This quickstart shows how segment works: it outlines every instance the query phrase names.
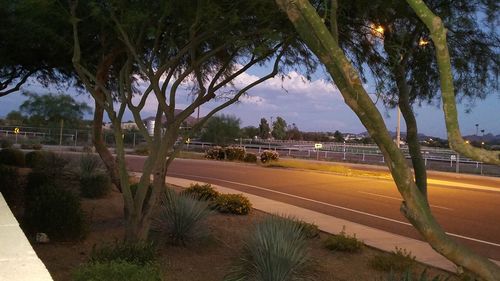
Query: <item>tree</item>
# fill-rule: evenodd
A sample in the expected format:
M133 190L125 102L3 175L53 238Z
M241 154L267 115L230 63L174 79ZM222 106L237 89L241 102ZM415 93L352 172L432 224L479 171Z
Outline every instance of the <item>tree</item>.
M249 126L242 128L241 132L241 136L244 138L253 139L258 136L259 136L259 132L260 133L258 128L254 126Z
M12 111L8 113L5 119L8 125L12 126L23 125L25 122L26 124L26 116L22 115L23 114L19 111Z
M283 140L286 136L286 132L287 126L286 122L283 118L278 116L272 125L273 127L272 134L275 139Z
M336 130L333 135L335 143L336 142L344 142L345 140L341 132L337 130Z
M295 123L292 123L292 125L288 125L287 130L287 137L285 137L289 140L302 140L303 138L302 134Z
M259 126L259 137L262 139L268 139L270 134L270 127L268 122L265 118L261 118Z
M180 135L180 126L198 107L210 101L219 102L216 107L194 125L192 131L198 130L214 114L235 102L250 89L276 75L282 63L308 62L308 58L301 55L307 53L300 42L291 36L285 20L278 14L270 13L272 3L265 1L214 1L192 0L187 3L148 1L124 1L82 3L72 2L71 10L74 39L73 65L80 79L95 100L97 105L106 112L112 123L116 147L118 174L125 205L126 239L132 241L147 239L152 216L165 186L165 179L168 168L181 148L175 145ZM120 126L125 110L131 111L150 152L145 162L137 191L132 196L123 146L122 131ZM235 79L252 67L271 61L272 65L270 72L261 78L240 88L232 86ZM157 125L151 137L142 121L141 112L149 98L154 99L158 104L154 122L160 125L165 118L164 129ZM175 111L179 99L185 100L182 89L186 85L190 88L191 102L177 115ZM94 50L81 42L80 38L101 38L110 42ZM146 89L140 92L136 86L139 82L146 85ZM92 28L96 22L103 26L98 30ZM132 99L139 93L141 94L138 102ZM256 20L256 14L268 16ZM96 51L103 53L96 56Z
M240 119L233 116L222 114L218 116L214 116L207 120L206 124L202 130L201 139L202 141L211 142L218 145L225 145L234 142L235 138L239 138L240 132Z
M304 41L323 64L340 91L347 105L354 111L384 155L384 158L398 189L404 200L401 206L401 211L405 216L434 249L455 263L466 268L487 280L495 280L500 274L500 268L484 257L480 256L463 246L448 237L432 215L424 193L418 187L402 153L393 142L381 115L363 86L362 79L339 45L336 9L333 9L330 25L326 26L316 9L306 0L276 0L277 4L287 15ZM432 34L434 40L442 40L446 38L441 21L437 18L427 9L421 7L424 3L420 1L407 0L419 8L415 8L419 17L425 17L425 21L432 33L437 28L440 36ZM441 70L440 54L446 57L447 51L445 41L442 45L438 44L436 49L439 65ZM441 75L441 82L450 85L452 75L448 60L447 75ZM332 0L332 7L338 7L338 1ZM442 91L450 90L442 86ZM447 94L443 93L443 97Z
M55 94L51 93L42 95L27 92L23 94L29 98L21 104L20 109L22 113L25 113L31 125L40 126L58 125L63 120L68 127L79 127L86 112L87 113L91 113L91 109L87 104L82 102L80 103L74 100L71 96L63 94Z
M71 49L67 39L71 37L71 31L67 27L67 23L64 16L65 12L56 1L18 0L0 0L0 37L3 41L0 45L0 97L19 91L22 85L26 83L30 77L34 77L44 85L53 84L71 84L73 74L71 62Z

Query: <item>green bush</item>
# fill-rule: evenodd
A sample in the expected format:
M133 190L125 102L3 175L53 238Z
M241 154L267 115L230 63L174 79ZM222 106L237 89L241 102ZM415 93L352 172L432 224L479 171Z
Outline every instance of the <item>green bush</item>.
M25 206L25 211L23 224L29 233L35 233L42 232L47 234L51 240L57 240L61 241L82 239L86 233L86 222L80 204L79 198L69 191L58 188L52 184L48 183L32 189L26 199Z
M102 263L121 260L122 261L139 265L146 265L155 261L155 246L151 243L120 243L116 242L112 244L105 244L98 248L94 247L91 253L90 258L90 263Z
M220 194L220 193L213 188L210 184L202 184L204 185L196 184L191 184L188 188L183 191L182 193L193 197L199 200L211 201L216 199Z
M353 253L354 252L358 252L362 250L364 245L363 242L357 239L355 234L352 236L345 234L345 226L342 231L337 235L332 235L324 241L324 246L329 250L334 251L349 252Z
M385 280L386 281L446 281L450 279L450 277L444 279L440 276L439 275L435 276L431 279L427 274L426 270L423 270L421 274L417 277L414 277L412 270L408 269L407 268L406 272L400 275L396 275L392 270Z
M205 157L208 159L220 160L224 160L225 158L225 151L222 147L218 146L214 146L206 151L205 153Z
M294 218L289 218L293 221L298 224L305 237L305 238L310 239L318 237L320 232L318 226L315 224L306 222L302 220Z
M141 145L137 145L135 149L135 153L139 155L149 155L149 146L146 144L139 144Z
M412 256L410 251L409 253L406 249L403 249L396 247L396 250L390 253L378 254L373 257L370 261L370 264L374 269L387 272L391 271L402 272L411 269L415 264L415 256Z
M279 160L279 156L278 152L271 150L264 150L260 155L260 160L262 163L266 163L271 161L275 161Z
M88 263L79 267L74 274L73 279L75 281L162 281L161 273L157 266L153 264L139 265L123 261L110 261L112 262L100 263Z
M252 206L251 202L246 197L241 194L220 194L214 201L213 205L215 209L222 213L228 213L240 215L244 215L248 214L251 210Z
M252 163L256 163L257 161L257 155L254 153L246 153L244 158L243 161L245 162Z
M243 161L245 156L245 149L242 147L237 147L229 146L231 147L226 147L224 150L226 157L227 160L234 161Z
M25 160L23 151L13 148L7 148L0 150L0 164L8 165L12 166L23 167L25 164Z
M245 241L241 256L228 274L224 278L225 281L247 280L315 280L313 274L312 262L308 252L306 240L299 224L294 221L276 216L270 216L257 224L255 229Z
M45 167L47 164L49 157L54 157L54 153L49 151L32 151L25 154L25 162L27 167L33 168L37 169Z
M89 177L97 173L102 167L102 161L100 157L96 155L89 153L85 153L87 154L83 154L80 158L79 165L80 177L83 178Z
M17 168L1 165L0 166L0 191L8 202L12 202L10 201L19 194L19 186Z
M14 145L13 144L10 140L6 139L0 139L0 147L1 149L10 148Z
M202 237L206 234L206 225L202 223L211 213L208 202L204 201L200 201L188 196L180 194L176 194L173 190L167 189L163 198L160 212L154 224L153 229L161 234L167 234L169 240L175 244L180 244L184 245L189 241Z
M111 180L108 175L103 173L95 174L90 175L80 178L80 191L82 196L86 198L101 198L107 195L111 190Z

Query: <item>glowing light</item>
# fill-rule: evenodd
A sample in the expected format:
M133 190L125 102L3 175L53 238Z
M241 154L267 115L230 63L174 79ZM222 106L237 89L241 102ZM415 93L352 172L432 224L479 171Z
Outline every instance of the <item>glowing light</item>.
M469 144L469 140L466 140L465 143L468 144Z
M378 37L383 37L384 31L384 27L380 25L376 25L372 23L371 25L370 23L370 29L372 30L372 34L373 34Z
M425 38L420 38L418 45L420 46L424 46L429 44L430 42L424 39Z

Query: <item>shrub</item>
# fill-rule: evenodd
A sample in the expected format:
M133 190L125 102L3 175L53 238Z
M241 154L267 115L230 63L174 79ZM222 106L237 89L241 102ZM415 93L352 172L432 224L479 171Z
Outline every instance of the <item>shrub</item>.
M86 226L83 212L82 212L79 199L72 193L66 190L60 189L49 183L43 185L30 191L30 195L26 200L25 213L23 222L26 229L31 233L36 233L41 232L45 233L53 240L73 240L83 238L86 233Z
M3 166L5 165L0 165L0 191L9 203L18 194L19 190L19 186L17 169L13 167Z
M93 153L94 149L93 146L91 146L85 145L84 147L83 145L82 152L87 153Z
M135 153L139 155L149 155L149 148L147 144L139 144L141 145L137 145L135 149Z
M135 197L137 190L139 187L139 183L135 183L130 185L130 189L133 197ZM153 186L150 184L148 187L148 189L145 200L148 202L152 192Z
M101 158L96 155L91 154L89 153L88 153L81 155L79 163L80 177L83 178L89 177L93 175L97 172L102 168L102 162Z
M158 232L167 234L169 239L175 244L180 244L184 245L189 241L199 238L205 235L206 231L203 221L211 214L209 207L208 202L204 201L199 201L189 196L176 194L173 190L167 189L165 193L158 218L154 221L153 229Z
M24 154L21 150L13 148L6 148L1 150L0 151L0 164L21 167L25 165L25 161Z
M254 153L246 153L244 158L243 161L245 162L252 163L256 163L257 161L257 155Z
M415 262L415 256L411 256L411 252L407 252L407 250L396 247L396 250L390 253L386 254L380 254L376 255L370 260L370 264L374 269L382 271L391 271L402 272L408 270L414 266Z
M266 163L272 161L276 161L279 159L279 155L276 151L268 150L264 150L260 155L260 159L262 163Z
M213 188L210 184L202 184L204 185L196 184L191 184L189 188L186 189L181 193L191 196L196 199L199 200L211 201L216 199L220 194L220 193Z
M251 209L252 205L250 201L246 197L241 194L220 194L214 201L214 208L218 210L219 212L224 213L228 213L240 215L245 215L249 213Z
M317 225L312 223L305 222L305 221L294 218L289 218L293 221L297 224L298 224L305 237L305 238L310 239L314 238L319 237L319 229Z
M81 195L86 198L100 198L106 196L111 190L111 180L108 175L103 173L95 174L85 176L80 179L80 187Z
M218 146L214 146L206 151L205 153L205 157L208 159L220 160L224 160L225 158L225 151L222 147Z
M232 161L243 161L245 156L245 149L242 147L237 147L229 146L231 147L226 147L224 151L225 151L226 159Z
M120 260L123 261L139 265L146 265L155 261L155 246L151 243L120 243L116 242L112 244L106 244L98 248L93 247L90 257L90 263L102 263Z
M414 278L413 274L412 270L408 269L407 269L405 273L401 275L396 275L391 271L390 273L385 280L388 281L446 281L450 279L450 277L444 279L440 276L439 275L435 276L431 279L427 274L426 270L424 269L420 275L421 276L415 277Z
M228 281L245 280L313 280L312 262L308 254L307 245L304 235L299 225L295 221L274 216L270 216L258 224L255 229L245 241L241 256L224 280Z
M345 234L345 226L342 231L337 235L333 235L326 239L324 243L324 247L332 251L350 252L352 253L361 251L364 245L363 242L357 239L355 234L352 236Z
M49 157L54 157L53 152L47 151L32 151L25 154L25 163L27 167L38 169L45 167L47 164Z
M0 147L1 149L10 148L14 145L13 144L10 140L6 139L1 139L0 142Z
M91 263L85 264L79 267L74 274L74 281L110 281L114 280L127 281L162 281L161 274L157 266L153 264L139 265L123 261L110 261L112 262L100 263Z

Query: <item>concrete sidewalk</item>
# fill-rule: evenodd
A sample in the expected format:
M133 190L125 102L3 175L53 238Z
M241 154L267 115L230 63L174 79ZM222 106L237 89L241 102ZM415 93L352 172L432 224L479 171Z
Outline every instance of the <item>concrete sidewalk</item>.
M396 247L405 249L411 252L419 262L455 273L457 270L456 266L435 251L425 242L380 230L355 223L303 208L258 196L232 189L216 185L211 185L217 190L222 193L237 193L245 195L252 203L254 208L268 213L290 215L302 220L316 224L322 231L333 234L339 234L345 226L345 232L350 235L356 234L356 237L361 240L367 245L385 251L394 251ZM187 188L190 184L197 183L196 181L171 177L167 177L167 183ZM500 265L499 260L494 262ZM204 182L197 182L202 184Z
M45 266L36 254L4 199L0 192L0 281L31 281L35 280L40 281L51 281L53 280Z

